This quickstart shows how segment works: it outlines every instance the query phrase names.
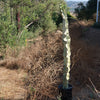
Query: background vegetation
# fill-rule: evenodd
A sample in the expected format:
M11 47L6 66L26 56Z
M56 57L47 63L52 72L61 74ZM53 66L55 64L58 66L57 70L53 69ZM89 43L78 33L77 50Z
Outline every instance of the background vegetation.
M59 27L60 27L62 22L62 18L60 13L59 4L64 4L63 0L0 0L0 51L2 47L3 48L7 48L5 47L10 46L12 47L18 45L23 45L25 42L26 37L28 39L29 39L33 38L39 35L45 35L45 33L47 33L51 32L55 30Z
M93 16L96 12L97 4L97 0L89 0L86 5L85 7L84 4L82 2L78 4L78 6L75 10L76 15L77 13L77 18L81 20L84 19L88 20L91 19L96 19L93 17L97 17L95 16L97 15ZM99 10L100 12L100 7Z

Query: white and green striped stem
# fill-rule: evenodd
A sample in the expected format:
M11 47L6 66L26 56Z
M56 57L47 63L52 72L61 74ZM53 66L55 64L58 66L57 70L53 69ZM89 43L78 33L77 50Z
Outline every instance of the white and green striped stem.
M69 33L68 24L67 14L65 15L63 10L61 10L63 21L63 36L64 50L64 54L63 52L64 60L64 64L63 77L63 86L64 90L66 88L68 88L69 81L70 77L70 68L71 62L70 58L71 54L70 46L71 40Z

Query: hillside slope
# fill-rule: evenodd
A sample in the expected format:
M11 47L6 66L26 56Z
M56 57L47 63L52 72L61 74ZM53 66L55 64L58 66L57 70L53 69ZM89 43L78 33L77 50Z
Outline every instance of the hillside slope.
M25 72L21 70L21 72L19 69L19 71L7 69L3 67L0 67L0 100L24 100L25 96L27 92L24 87L24 82L23 81L27 74L26 72L25 74Z
M84 5L85 6L87 2L85 1L67 1L67 5L70 9L70 12L74 12L74 9L77 8L79 3L82 2Z
M30 46L21 51L20 52L17 58L11 59L7 59L3 61L0 61L0 65L2 65L1 71L1 73L4 69L5 71L9 69L9 73L13 76L19 70L20 74L23 68L28 74L24 81L25 91L27 91L27 98L22 99L25 100L36 100L34 99L41 100L57 100L57 96L59 95L58 86L58 85L62 83L63 65L63 48L62 37L62 33L61 31L57 31L57 32L49 34L46 36L40 37L36 39L34 43ZM71 79L70 81L73 86L73 100L100 100L99 96L100 96L97 91L96 92L94 88L93 90L93 83L95 87L99 92L100 88L100 54L99 35L100 30L95 29L90 27L89 25L84 23L85 22L72 21L70 24L70 35L72 39L71 48L72 54L71 58L72 62L71 69ZM2 97L6 99L6 93L12 93L11 92L15 88L10 89L5 93L5 92L0 91L0 97ZM10 80L9 74L5 73L2 73L2 77L3 75L2 81L3 82L6 77L6 75L9 82ZM21 77L24 77L22 76L18 77L12 77L12 81L17 81L16 79L20 80ZM12 83L17 87L16 83ZM14 90L15 94L18 92ZM7 81L5 81L6 85ZM0 84L0 85L1 86L3 83ZM11 98L11 100L15 100L13 99ZM3 90L6 89L5 87ZM97 39L98 41L95 40ZM20 70L18 69L21 68ZM21 81L23 80L22 78Z

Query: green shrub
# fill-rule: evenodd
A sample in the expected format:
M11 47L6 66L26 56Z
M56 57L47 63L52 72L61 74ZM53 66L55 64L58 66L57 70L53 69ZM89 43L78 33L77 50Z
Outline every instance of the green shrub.
M55 23L56 23L57 27L59 27L59 26L62 22L63 21L62 18L61 14L59 13L54 12L52 15L52 18Z
M6 48L8 46L12 47L17 46L21 46L25 44L25 40L27 39L31 39L37 37L39 35L44 35L53 31L57 30L57 28L61 26L62 20L62 18L60 12L59 4L63 4L61 5L64 6L64 2L60 0L26 0L1 0L0 3L2 9L0 11L0 50L2 46L2 48ZM29 25L28 27L26 26ZM33 24L30 24L31 23Z

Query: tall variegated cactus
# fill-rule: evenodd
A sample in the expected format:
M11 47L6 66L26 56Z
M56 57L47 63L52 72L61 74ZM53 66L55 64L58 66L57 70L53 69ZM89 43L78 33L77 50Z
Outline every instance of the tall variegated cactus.
M64 10L63 10L60 6L63 20L63 36L64 50L64 54L63 52L64 60L64 64L63 77L63 87L64 89L68 88L69 81L70 77L70 68L71 62L70 58L71 54L70 45L71 39L69 34L68 23L67 15Z

